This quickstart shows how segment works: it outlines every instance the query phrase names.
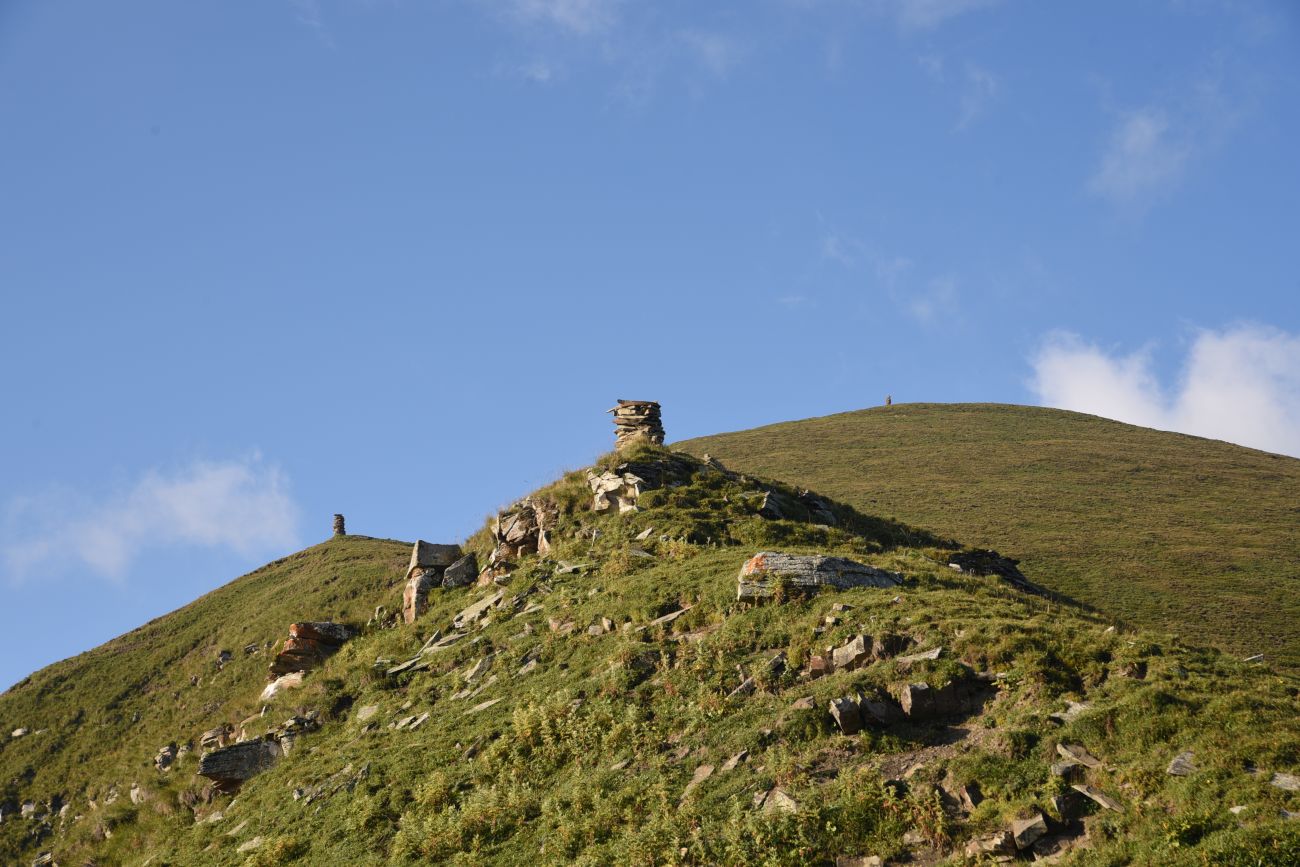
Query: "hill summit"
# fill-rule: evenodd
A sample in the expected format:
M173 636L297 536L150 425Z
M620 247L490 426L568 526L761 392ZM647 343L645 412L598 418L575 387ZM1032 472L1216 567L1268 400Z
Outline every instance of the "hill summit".
M105 646L38 672L1 696L0 849L7 863L110 864L918 864L1050 861L1055 863L1284 864L1300 860L1300 702L1291 676L1164 633L1128 628L1052 593L1052 580L981 543L978 549L828 497L630 435L621 449L509 506L461 544L377 540L344 534L250 574ZM660 424L640 401L636 424Z

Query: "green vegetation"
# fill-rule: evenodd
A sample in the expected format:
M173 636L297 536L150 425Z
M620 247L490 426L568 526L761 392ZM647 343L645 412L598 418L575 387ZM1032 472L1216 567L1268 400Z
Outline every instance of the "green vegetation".
M1215 645L1242 656L1258 654L1295 671L1300 664L1300 461L1215 441L1131 426L1087 415L1042 408L978 404L917 404L882 407L701 438L675 446L698 455L708 453L733 469L765 475L811 488L870 514L887 516L1020 559L1023 572L1032 580L1097 609L1113 619L1183 634L1191 642Z
M70 809L36 840L40 819L0 822L0 861L18 863L50 850L65 864L242 865L543 864L829 864L842 855L915 853L925 863L963 863L963 846L1037 810L1054 823L1077 813L1088 839L1060 864L1288 864L1300 853L1300 825L1280 811L1300 812L1300 794L1271 786L1271 775L1300 769L1300 692L1293 678L1165 633L1121 628L1069 603L1023 594L996 578L956 573L945 565L949 543L911 527L834 504L835 527L759 516L765 482L720 471L681 454L647 448L629 457L670 467L673 483L641 495L637 513L594 514L582 472L532 495L558 514L547 557L525 556L516 565L500 606L448 648L422 656L428 667L389 675L394 663L415 657L436 629L447 635L456 614L497 587L435 591L429 611L413 626L370 627L265 710L267 726L315 709L323 724L234 797L208 794L193 750L166 773L152 767L157 747L258 712L269 650L245 658L243 646L280 639L292 620L332 618L361 627L376 605L398 606L407 550L394 543L347 536L279 561L101 648L48 668L0 696L0 724L47 730L2 742L3 804L61 796ZM739 565L764 549L845 556L904 574L903 587L825 591L749 607L734 599ZM826 709L832 699L858 694L882 699L918 682L969 685L982 703L942 720L873 724L849 737L837 731ZM912 651L943 647L940 658L907 664L892 654L859 668L809 680L801 673L810 658L859 634L903 636ZM1050 771L1058 743L1081 744L1103 761L1085 780L1121 803L1124 812L1100 811ZM959 810L947 793L975 781L985 797L973 810ZM1193 750L1196 771L1182 778L1164 773L1172 757ZM776 788L794 809L755 808L755 799ZM465 543L484 560L492 542L486 529ZM1066 723L1053 720L1069 700L1089 705ZM489 655L491 666L467 685L467 673ZM395 724L427 712L430 718L415 730ZM212 663L223 647L235 656L220 672ZM135 805L126 794L133 781L147 794ZM702 765L714 771L686 791ZM733 694L749 675L755 689Z

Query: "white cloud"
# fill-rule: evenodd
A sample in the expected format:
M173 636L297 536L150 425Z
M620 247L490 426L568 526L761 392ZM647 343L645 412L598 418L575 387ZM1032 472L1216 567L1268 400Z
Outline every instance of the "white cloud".
M895 0L894 4L896 17L900 26L906 30L923 30L932 29L951 19L969 12L994 5L998 0Z
M556 76L557 72L553 65L543 60L537 60L518 67L516 71L523 79L539 84L549 84Z
M1049 335L1033 360L1034 376L1031 385L1042 404L1098 415L1148 427L1182 432L1300 457L1300 336L1260 325L1241 325L1219 331L1203 330L1194 337L1177 384L1170 388L1163 386L1153 368L1149 349L1126 354L1111 352L1068 332Z
M297 19L300 23L316 34L316 35L326 47L333 48L334 44L333 39L323 20L318 0L289 0L290 5L294 8Z
M512 14L523 23L542 23L549 24L578 35L590 35L608 30L615 24L617 0L512 0L510 7Z
M999 84L997 77L989 71L973 64L968 64L965 70L961 100L960 114L956 126L958 130L964 129L982 113L990 101L997 95Z
M958 306L957 280L950 276L940 276L927 281L924 286L916 288L906 295L902 302L907 312L921 323L929 324L955 313Z
M1168 114L1161 109L1149 108L1126 114L1113 131L1099 167L1088 183L1089 192L1122 206L1143 205L1151 196L1171 188L1180 178L1192 149L1182 134L1172 129Z
M725 76L741 59L742 50L737 40L725 35L694 30L686 30L679 34L680 40L705 68L719 77Z
M52 490L35 497L13 497L7 505L4 524L0 526L0 553L11 579L20 580L35 573L61 573L85 568L106 578L121 579L143 550L181 545L229 549L246 556L294 547L297 542L298 509L288 492L288 480L280 470L256 457L228 462L197 462L173 472L148 471L139 481L97 502L69 490Z

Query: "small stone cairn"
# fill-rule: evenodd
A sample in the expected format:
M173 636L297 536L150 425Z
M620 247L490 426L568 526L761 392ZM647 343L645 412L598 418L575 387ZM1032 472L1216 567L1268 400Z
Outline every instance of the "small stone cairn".
M660 403L652 401L619 400L615 407L609 410L614 416L613 420L616 428L616 449L622 449L640 441L646 441L660 446L664 442L665 434L661 419Z
M345 536L346 534L344 514L333 514L333 536Z

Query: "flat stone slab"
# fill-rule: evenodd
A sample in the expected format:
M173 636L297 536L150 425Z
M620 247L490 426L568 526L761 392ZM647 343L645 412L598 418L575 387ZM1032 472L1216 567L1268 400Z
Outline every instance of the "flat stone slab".
M476 602L460 612L454 619L454 623L457 629L476 622L503 599L505 594L504 589L499 591Z
M1075 744L1057 744L1057 753L1066 759L1091 768L1101 767L1102 762L1081 745Z
M418 540L414 543L408 569L408 577L414 569L436 568L444 568L450 566L463 556L459 545L429 543L422 540Z
M1272 786L1288 791L1300 791L1300 776L1280 772L1274 773L1270 781Z
M202 776L218 781L227 782L242 782L253 777L272 766L281 754L280 747L272 740L251 740L218 749L202 755L197 773Z
M775 596L782 588L812 591L825 587L836 589L848 589L858 587L893 587L901 583L902 575L842 558L817 555L798 555L773 552L760 552L746 562L739 572L737 598L741 601L757 601Z
M1081 784L1074 784L1072 788L1106 809L1121 813L1124 812L1123 807L1114 799L1099 790L1087 785Z

